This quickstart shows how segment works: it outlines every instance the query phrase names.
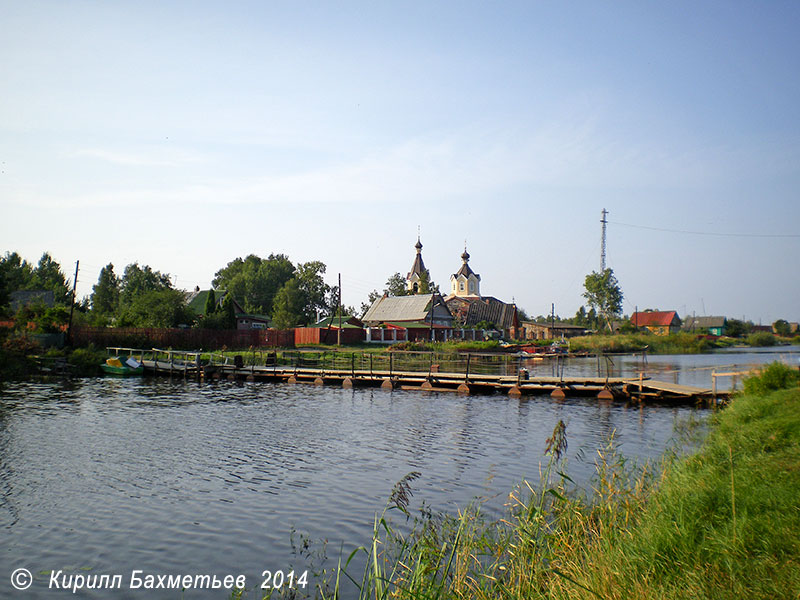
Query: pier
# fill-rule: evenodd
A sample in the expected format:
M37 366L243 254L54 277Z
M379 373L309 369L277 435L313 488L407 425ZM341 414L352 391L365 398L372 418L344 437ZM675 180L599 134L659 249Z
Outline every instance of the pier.
M230 353L209 353L156 349L141 349L109 347L109 353L120 356L132 356L142 362L146 374L202 381L234 380L344 387L378 387L389 389L447 392L466 394L502 393L513 397L548 394L557 399L569 397L593 397L603 400L652 401L674 403L714 403L728 398L729 392L695 387L654 380L642 373L635 377L585 376L569 376L564 373L563 360L553 359L552 376L532 376L524 366L526 358L511 354L489 353L459 353L447 355L437 355L431 352L391 352L383 353L363 352L299 351L273 352L257 351Z

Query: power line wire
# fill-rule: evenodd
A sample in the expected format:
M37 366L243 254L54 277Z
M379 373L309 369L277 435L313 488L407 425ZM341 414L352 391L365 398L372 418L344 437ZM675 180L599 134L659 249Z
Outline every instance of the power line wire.
M710 232L672 229L624 223L613 221L609 221L609 223L626 227L665 232L686 234L707 236L730 237L743 237L766 238L800 238L800 234L766 234L744 233Z

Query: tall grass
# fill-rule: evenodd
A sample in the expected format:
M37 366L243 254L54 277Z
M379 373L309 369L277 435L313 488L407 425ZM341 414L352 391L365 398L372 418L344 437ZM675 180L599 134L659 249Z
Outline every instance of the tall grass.
M637 333L635 334L602 335L574 337L570 339L570 349L574 351L607 352L639 352L646 348L651 354L689 354L706 352L710 351L720 344L689 333L677 333L665 336Z

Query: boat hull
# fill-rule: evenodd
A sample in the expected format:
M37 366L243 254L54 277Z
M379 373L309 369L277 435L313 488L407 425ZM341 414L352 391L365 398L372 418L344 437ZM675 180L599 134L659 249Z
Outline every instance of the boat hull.
M144 371L144 367L140 366L137 368L133 368L125 366L116 366L105 364L101 364L101 369L107 374L123 376L133 376L142 375Z

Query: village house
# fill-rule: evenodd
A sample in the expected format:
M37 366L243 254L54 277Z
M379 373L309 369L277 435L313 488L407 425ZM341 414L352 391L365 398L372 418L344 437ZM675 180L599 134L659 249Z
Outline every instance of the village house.
M683 331L694 333L698 333L706 331L710 334L716 336L722 336L726 334L727 320L725 316L704 316L700 317L692 316L685 319L682 326Z
M268 329L272 321L267 316L247 313L236 299L232 297L232 299L237 326L237 330L262 329ZM206 301L212 290L201 290L197 286L194 291L187 294L187 305L191 309L199 316L205 316ZM215 302L217 309L221 309L224 299L227 294L226 290L214 290L215 298Z
M443 341L452 337L452 329L453 317L439 293L402 296L384 296L376 300L361 320L368 329L367 341L373 341L374 335L372 328L407 330L400 334L399 340L405 339L412 341L421 339L426 340L434 339ZM382 341L398 341L397 333L393 335Z
M553 339L562 339L586 335L587 331L585 327L561 323L540 323L529 321L522 321L522 327L524 334L524 339L530 340Z
M646 311L642 312L634 312L630 319L631 324L638 329L645 329L657 335L667 335L679 332L681 325L681 321L676 311Z

